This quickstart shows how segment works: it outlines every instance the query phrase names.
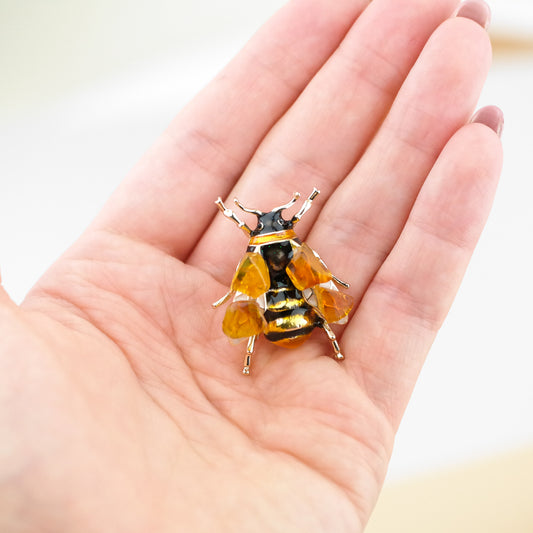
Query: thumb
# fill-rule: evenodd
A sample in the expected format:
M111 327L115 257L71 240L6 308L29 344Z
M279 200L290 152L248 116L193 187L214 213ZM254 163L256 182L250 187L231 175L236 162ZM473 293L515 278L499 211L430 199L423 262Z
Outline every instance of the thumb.
M15 303L11 298L5 289L3 285L1 273L1 269L0 272L0 306L18 307Z

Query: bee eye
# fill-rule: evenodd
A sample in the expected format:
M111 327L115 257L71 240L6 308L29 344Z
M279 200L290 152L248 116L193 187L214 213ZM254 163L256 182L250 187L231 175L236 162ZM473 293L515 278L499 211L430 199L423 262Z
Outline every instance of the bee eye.
M285 222L282 218L278 218L277 221L278 224L282 226L286 223Z

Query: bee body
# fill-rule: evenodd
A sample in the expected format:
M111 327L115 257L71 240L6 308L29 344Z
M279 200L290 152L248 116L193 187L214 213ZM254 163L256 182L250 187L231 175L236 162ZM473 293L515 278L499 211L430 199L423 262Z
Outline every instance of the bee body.
M316 327L322 327L332 342L336 358L340 361L344 358L329 324L342 321L346 318L353 304L351 297L339 291L337 286L349 286L333 276L315 252L296 237L293 226L309 208L318 192L315 188L298 213L289 220L282 219L281 211L294 203L299 195L295 194L292 201L267 213L245 208L235 199L236 204L245 211L253 213L258 217L258 225L253 231L225 207L220 198L216 202L225 215L239 225L250 237L248 248L236 271L228 294L213 305L217 307L233 296L233 302L227 309L223 323L223 331L229 337L235 339L248 338L248 345L243 374L249 374L252 354L257 336L263 333L267 340L277 345L291 348L299 346L306 341Z
M302 344L309 336L314 328L321 325L322 321L313 308L305 299L302 291L296 288L285 270L293 256L292 245L288 242L285 246L281 244L273 244L265 245L262 249L262 255L266 262L269 270L271 284L269 290L265 293L266 305L264 316L266 323L264 331L265 338L275 344L285 347L296 347ZM276 260L271 259L275 256Z

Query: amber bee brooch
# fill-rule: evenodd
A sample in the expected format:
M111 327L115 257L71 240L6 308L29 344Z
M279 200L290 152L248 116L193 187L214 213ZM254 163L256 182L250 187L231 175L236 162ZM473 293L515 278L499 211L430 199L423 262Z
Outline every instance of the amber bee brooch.
M222 327L224 334L234 340L248 339L247 349L244 362L243 374L249 375L256 338L262 333L270 342L283 347L297 347L307 340L314 328L319 327L324 330L332 344L335 358L340 361L344 359L330 324L345 322L353 305L352 297L340 291L339 287L349 288L348 284L340 280L331 273L315 251L298 239L293 229L295 225L310 208L319 191L315 188L297 213L289 220L285 220L280 213L295 203L300 195L296 192L290 202L267 212L246 208L235 198L235 204L243 211L257 216L258 222L256 228L252 230L218 199L215 203L225 216L237 224L250 238L246 253L237 267L229 292L212 306L217 307L226 302L233 296L233 301L226 311Z

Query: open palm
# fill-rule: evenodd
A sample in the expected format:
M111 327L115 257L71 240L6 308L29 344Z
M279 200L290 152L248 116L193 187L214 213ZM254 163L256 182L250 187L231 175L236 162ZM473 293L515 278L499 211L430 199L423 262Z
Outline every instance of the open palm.
M334 2L292 0L252 40L240 55L183 111L119 189L86 233L43 277L19 308L3 292L0 306L3 347L0 353L1 397L0 530L12 532L34 531L133 532L208 531L361 532L381 489L396 430L426 354L449 307L490 208L501 164L500 140L494 131L501 116L495 108L485 109L474 123L469 122L490 62L490 44L484 28L465 17L451 17L456 0L341 0ZM244 346L228 344L220 328L224 309L213 310L210 304L224 294L247 244L246 237L215 210L216 196L237 197L263 211L287 201L295 190L307 196L315 185L323 192L297 227L297 234L319 252L335 275L348 281L357 306L347 326L337 330L346 361L334 362L326 335L318 331L298 350L282 350L262 339L257 343L251 376L241 375Z

